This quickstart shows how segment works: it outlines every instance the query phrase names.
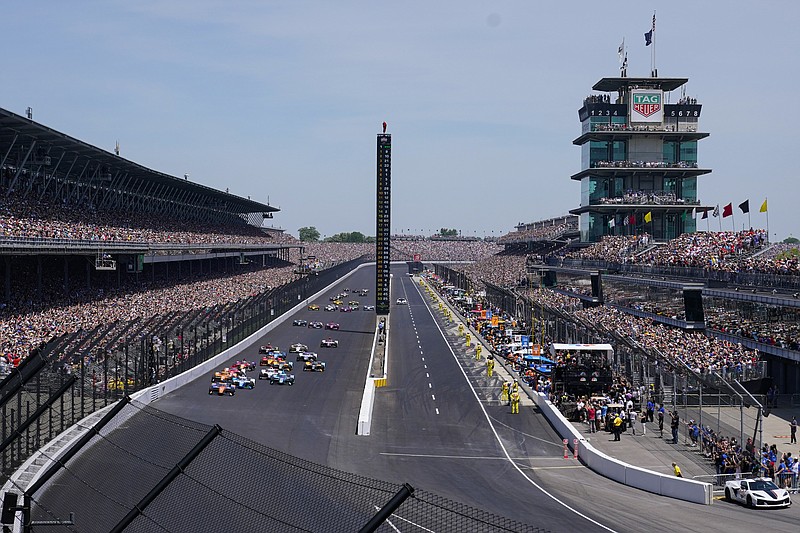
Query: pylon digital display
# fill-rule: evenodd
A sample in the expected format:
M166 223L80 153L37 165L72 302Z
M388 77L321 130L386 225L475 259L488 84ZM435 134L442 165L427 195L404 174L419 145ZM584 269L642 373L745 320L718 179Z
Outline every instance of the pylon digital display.
M376 228L376 312L379 315L388 315L390 307L390 238L391 174L391 135L385 133L377 135L377 195Z

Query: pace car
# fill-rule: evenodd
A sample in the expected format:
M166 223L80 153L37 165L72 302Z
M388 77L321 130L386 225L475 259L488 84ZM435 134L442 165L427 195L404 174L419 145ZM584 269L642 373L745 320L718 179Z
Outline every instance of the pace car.
M308 346L304 344L300 343L295 343L290 346L289 352L292 353L299 353L303 352L308 351Z
M307 327L308 321L303 319L297 319L293 321L293 326Z
M407 305L408 303L406 298L401 297L396 300L396 304L399 305Z
M736 501L749 507L759 508L788 507L792 503L787 489L780 488L769 478L765 477L763 478L755 478L727 481L725 487L725 498L729 501Z
M309 322L308 327L308 328L317 329L322 329L323 327L323 323L318 321L313 321L315 322Z
M326 363L322 361L308 361L304 363L303 371L321 372L325 372Z
M218 382L212 382L209 388L208 394L222 396L226 395L233 396L235 395L236 387L232 383L225 381L220 381Z
M325 325L325 329L328 330L338 330L340 329L340 325L337 323L330 322Z
M311 352L305 351L307 352L298 353L297 356L297 361L306 361L304 362L312 361L316 361L318 356L315 352Z
M280 371L270 376L269 381L270 385L276 384L283 385L285 384L290 386L294 384L295 376L282 371Z
M321 339L320 347L337 347L338 349L339 341L331 338Z

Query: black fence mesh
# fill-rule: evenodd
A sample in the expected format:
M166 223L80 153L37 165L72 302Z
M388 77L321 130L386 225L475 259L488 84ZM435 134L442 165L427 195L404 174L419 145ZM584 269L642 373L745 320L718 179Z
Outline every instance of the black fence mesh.
M179 473L124 530L131 532L263 531L276 532L303 532L357 531L391 499L402 485L368 478L319 465L270 448L222 429L188 466ZM49 526L48 531L110 531L214 428L189 421L144 405L131 403L118 416L32 498L33 521L62 519L74 513L74 526ZM537 532L543 529L511 520L417 489L377 531L388 532L403 530L472 532Z

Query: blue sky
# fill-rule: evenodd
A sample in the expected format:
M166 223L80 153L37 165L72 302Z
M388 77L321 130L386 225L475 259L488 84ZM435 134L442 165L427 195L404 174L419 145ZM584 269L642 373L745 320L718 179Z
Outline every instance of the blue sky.
M502 235L518 224L558 216L579 205L579 184L569 179L580 167L580 149L570 143L580 132L577 111L596 80L618 75L617 48L624 37L628 48L629 76L648 76L651 59L643 37L657 8L657 67L661 76L688 77L687 94L702 102L701 130L712 134L698 145L700 166L714 169L699 181L699 197L705 205L750 202L753 227L766 227L758 208L767 196L772 239L799 236L794 130L800 121L797 99L800 1L659 2L431 1L302 1L169 0L37 2L11 0L3 3L3 79L0 106L22 115L30 105L38 122L110 151L119 139L122 156L153 169L270 203L282 209L272 223L296 235L299 226L316 226L324 236L349 230L374 235L375 135L385 119L393 136L392 230L425 233L452 226L469 235ZM736 210L738 230L747 219Z

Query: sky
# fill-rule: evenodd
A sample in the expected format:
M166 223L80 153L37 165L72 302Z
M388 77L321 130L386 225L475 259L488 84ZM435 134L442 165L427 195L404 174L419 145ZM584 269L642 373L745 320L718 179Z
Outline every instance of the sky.
M118 140L122 156L149 168L280 207L271 224L296 236L299 227L315 226L323 236L355 231L375 235L376 136L385 120L392 135L392 233L429 234L454 227L464 235L499 236L513 230L515 225L563 215L580 205L580 185L568 177L580 170L580 148L571 143L581 132L577 112L599 78L619 76L617 50L624 37L628 53L628 76L649 76L651 55L643 40L656 9L656 66L661 77L689 77L686 93L703 105L699 129L711 135L698 143L698 165L714 171L698 179L698 196L703 205L734 204L734 219L724 219L723 230L748 223L735 206L749 199L752 227L766 228L767 218L757 210L767 198L771 240L799 235L794 130L800 123L797 89L800 81L800 4L797 0L658 2L621 0L613 2L484 1L158 0L3 1L2 9L3 82L0 88L0 107L22 115L29 106L36 122L112 152Z

